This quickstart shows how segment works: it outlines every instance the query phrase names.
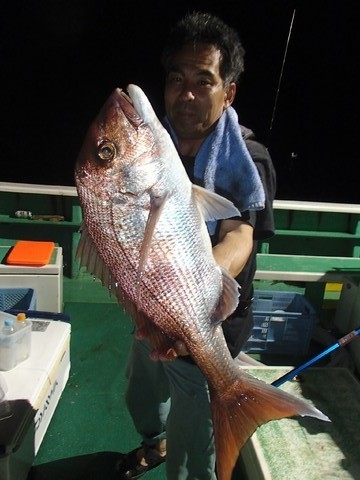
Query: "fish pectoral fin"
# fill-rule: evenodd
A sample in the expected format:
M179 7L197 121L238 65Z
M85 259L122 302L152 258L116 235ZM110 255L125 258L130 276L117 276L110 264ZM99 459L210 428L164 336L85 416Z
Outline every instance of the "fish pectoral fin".
M152 241L155 229L167 200L169 196L167 191L163 196L159 196L151 198L151 203L148 217L144 233L144 237L140 251L140 255L138 268L137 273L137 304L140 305L141 288L141 284L147 262Z
M212 221L220 219L224 219L236 216L241 216L241 214L232 202L214 192L209 191L202 187L192 184L192 190L197 204L203 216L205 221Z
M306 401L255 378L242 371L238 381L233 382L226 392L220 395L210 388L210 393L216 451L217 475L218 480L231 480L232 472L241 449L250 437L259 426L273 420L296 416L310 416L325 421L330 421L326 415Z
M220 297L219 302L216 308L211 317L211 323L215 325L219 324L231 315L237 307L240 295L239 291L241 287L225 268L221 268L222 272L222 294Z

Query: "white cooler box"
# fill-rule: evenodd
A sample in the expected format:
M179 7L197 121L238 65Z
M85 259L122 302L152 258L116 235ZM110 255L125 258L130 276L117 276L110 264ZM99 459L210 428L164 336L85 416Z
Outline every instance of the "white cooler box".
M62 392L68 380L70 368L70 339L71 327L69 323L58 321L32 319L31 346L30 357L9 371L0 371L0 384L6 392L5 396L0 405L0 480L25 480L45 434Z

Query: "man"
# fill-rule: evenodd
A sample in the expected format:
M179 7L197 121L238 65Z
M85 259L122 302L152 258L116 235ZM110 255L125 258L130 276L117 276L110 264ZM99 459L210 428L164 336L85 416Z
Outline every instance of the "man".
M164 122L172 137L191 181L214 190L232 201L242 213L239 217L209 223L208 227L213 245L213 254L219 265L226 268L241 286L241 298L237 309L222 325L227 344L233 357L237 356L252 331L252 283L256 267L257 242L274 234L272 203L275 192L275 172L269 155L265 147L256 142L251 131L238 125L236 113L231 106L235 97L238 79L243 70L244 51L236 32L216 17L201 13L193 13L183 18L171 32L163 54L166 82L164 95L166 115ZM152 347L145 341L134 339L127 366L128 387L126 394L127 405L135 426L143 441L141 446L127 455L117 466L121 479L135 479L166 460L167 480L215 480L215 451L207 383L200 370L187 354L182 345L178 346L178 358L170 362L153 361L148 357Z

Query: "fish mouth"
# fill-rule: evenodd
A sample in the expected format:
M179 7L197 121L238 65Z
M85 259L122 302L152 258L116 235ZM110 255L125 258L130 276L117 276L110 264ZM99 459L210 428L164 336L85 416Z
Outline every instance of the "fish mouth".
M133 102L130 96L126 91L119 87L114 90L112 95L110 98L117 103L123 108L127 105L130 105L133 109L134 107Z
M121 88L116 88L111 97L111 101L116 109L120 109L131 123L137 128L143 121L136 109L133 101L130 95L126 91Z
M133 102L131 98L127 92L126 92L122 89L118 88L117 90L120 95L132 105L133 105Z

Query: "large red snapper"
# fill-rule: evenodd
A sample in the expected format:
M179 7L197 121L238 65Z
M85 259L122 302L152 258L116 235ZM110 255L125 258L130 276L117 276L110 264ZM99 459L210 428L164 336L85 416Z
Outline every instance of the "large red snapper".
M240 214L231 202L190 182L171 139L157 118L146 96L139 87L130 84L128 91L130 98L118 88L113 92L90 127L76 163L75 179L84 219L78 252L82 264L114 291L120 302L135 321L139 335L149 337L159 358L174 358L174 341L182 341L209 382L217 459L218 480L229 480L240 449L258 426L271 420L297 415L307 415L328 420L321 412L309 404L245 373L234 362L228 350L219 324L233 312L238 302L238 286L228 273L215 263L205 221L231 217Z

